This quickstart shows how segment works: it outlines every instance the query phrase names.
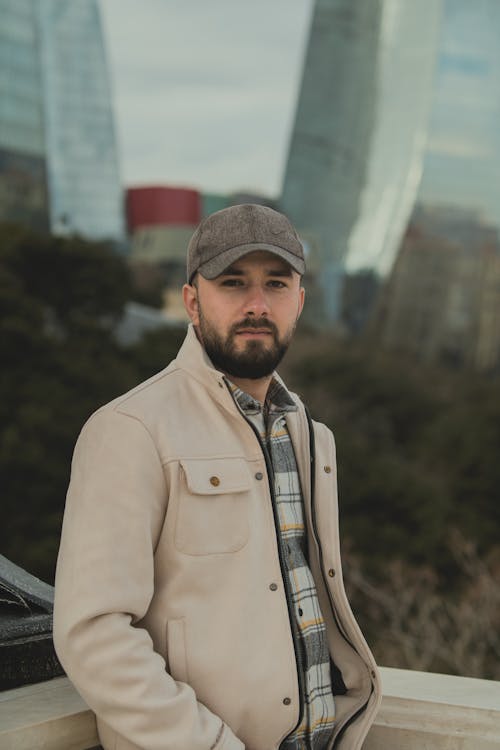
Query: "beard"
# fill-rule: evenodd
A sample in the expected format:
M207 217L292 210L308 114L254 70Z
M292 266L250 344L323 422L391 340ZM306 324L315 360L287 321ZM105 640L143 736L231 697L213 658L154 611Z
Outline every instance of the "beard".
M276 325L265 318L257 319L247 318L231 326L227 335L223 337L203 315L201 308L199 308L199 327L203 345L208 356L215 367L228 375L244 379L259 379L271 375L283 357L287 350L292 337L295 325L280 339ZM245 342L245 347L239 351L236 347L236 337L241 329L267 329L272 335L272 344L259 340Z

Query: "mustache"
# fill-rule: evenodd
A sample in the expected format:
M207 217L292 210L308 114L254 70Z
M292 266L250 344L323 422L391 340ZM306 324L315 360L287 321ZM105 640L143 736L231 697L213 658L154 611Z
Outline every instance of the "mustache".
M231 326L230 333L233 334L237 333L241 330L246 329L264 329L268 330L277 336L277 328L275 324L271 321L265 318L258 319L250 318L245 318L244 320L234 324Z

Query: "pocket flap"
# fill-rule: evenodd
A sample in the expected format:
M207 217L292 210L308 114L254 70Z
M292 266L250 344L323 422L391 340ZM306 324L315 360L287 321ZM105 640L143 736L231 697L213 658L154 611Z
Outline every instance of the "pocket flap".
M216 495L241 492L250 490L250 476L246 461L241 458L224 458L222 459L184 459L180 461L185 474L188 487L192 494Z

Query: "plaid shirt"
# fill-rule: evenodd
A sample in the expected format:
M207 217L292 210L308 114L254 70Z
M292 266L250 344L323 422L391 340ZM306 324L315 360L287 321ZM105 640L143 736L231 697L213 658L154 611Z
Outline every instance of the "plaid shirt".
M307 559L307 546L303 507L303 500L293 446L286 426L285 413L297 409L287 390L274 378L268 390L264 410L260 403L233 384L229 383L236 402L246 419L252 423L259 433L262 445L267 452L273 466L275 502L279 520L278 539L282 559L288 575L289 586L285 586L291 609L295 616L292 624L299 647L299 657L297 667L302 676L303 704L304 708L298 727L280 744L280 750L324 750L331 738L335 720L335 709L330 670L330 659L325 626L320 608L315 585Z

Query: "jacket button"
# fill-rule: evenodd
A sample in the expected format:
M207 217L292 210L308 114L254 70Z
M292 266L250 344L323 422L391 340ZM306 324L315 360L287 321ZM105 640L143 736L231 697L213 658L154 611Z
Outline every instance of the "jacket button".
M325 466L324 467L324 472L328 474L331 473L331 467L327 465Z
M330 577L335 577L335 570L332 568L331 567L328 571L329 578Z
M217 476L214 476L210 477L210 483L214 486L216 487L220 485L220 480Z
M264 479L263 478L263 473L261 472L257 472L255 475L255 479L260 480Z
M269 587L271 591L276 591L278 589L278 585L274 582L270 584Z
M285 697L283 700L283 704L288 706L289 705L291 704L291 699L289 697Z

